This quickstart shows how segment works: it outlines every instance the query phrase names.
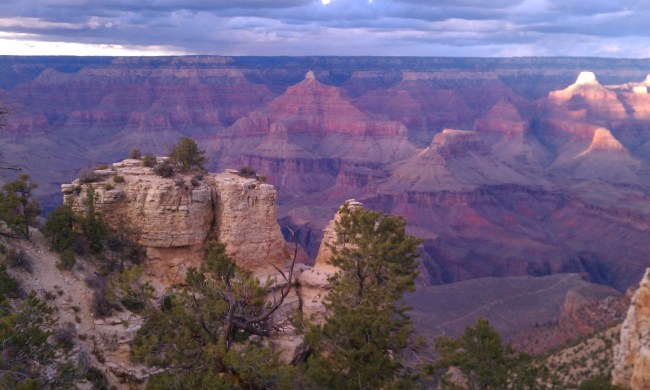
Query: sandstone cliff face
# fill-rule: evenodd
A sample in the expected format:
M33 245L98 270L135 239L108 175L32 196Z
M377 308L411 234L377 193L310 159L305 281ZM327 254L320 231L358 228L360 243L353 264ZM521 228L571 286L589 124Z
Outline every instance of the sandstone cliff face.
M612 372L613 383L628 389L638 390L650 388L650 268L648 268L633 298L626 318L621 329L620 343L615 350L615 366Z
M147 254L146 270L151 279L167 286L182 282L188 266L199 267L203 257L204 244L210 239L217 239L227 245L227 250L241 268L251 271L258 271L271 265L282 266L288 257L283 238L276 220L275 202L276 194L273 186L251 179L243 178L232 172L217 174L207 174L202 180L192 180L191 176L176 175L172 178L163 178L153 173L153 169L142 166L142 162L138 160L125 160L108 169L94 172L99 178L97 182L82 184L79 180L62 186L65 202L70 202L75 210L84 213L87 209L87 188L93 187L96 197L96 208L112 228L126 227L135 231L137 242L146 248Z

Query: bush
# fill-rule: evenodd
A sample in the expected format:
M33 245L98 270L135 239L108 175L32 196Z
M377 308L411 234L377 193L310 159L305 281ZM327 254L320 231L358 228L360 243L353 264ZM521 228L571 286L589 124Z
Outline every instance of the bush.
M203 170L203 164L207 163L207 158L205 156L205 151L199 149L195 141L187 137L182 137L176 145L172 149L169 154L169 158L171 165L179 170L179 172L186 173L195 170Z
M141 153L139 149L138 148L134 148L132 149L131 149L129 157L131 159L140 159L141 157Z
M74 228L76 218L72 209L69 205L62 205L48 214L46 221L42 229L42 233L49 241L51 250L61 253L69 248L73 248L76 235Z
M94 367L90 367L85 375L85 379L92 383L95 389L100 390L109 390L110 388L108 380L100 370ZM101 363L100 359L97 360Z
M88 277L85 281L87 286L93 290L93 301L92 308L96 316L101 317L106 317L111 315L114 310L121 311L120 306L110 302L107 298L107 284L106 280L96 275Z
M10 248L6 256L8 265L13 268L21 269L29 273L32 273L33 267L31 259L23 249L16 250L15 248Z
M71 270L76 263L76 257L73 249L68 247L64 252L60 254L60 258L56 265L58 269L65 270Z
M253 178L256 176L256 172L249 166L244 166L240 168L238 172L238 175L246 178Z
M75 327L72 323L68 323L63 327L57 329L54 334L54 339L57 345L62 348L68 353L74 346L74 340L76 335L76 331Z
M117 184L120 184L125 183L125 178L123 176L119 175L115 175L114 177L113 175L113 182Z
M10 276L6 271L6 266L0 263L0 308L3 301L6 297L14 297L18 295L20 291L19 285L17 280Z
M161 164L157 165L154 169L154 172L158 175L165 178L169 178L173 176L174 174L174 169L172 165L167 161L166 161Z
M107 183L104 190L109 191L114 189L114 185L110 183Z
M98 170L105 170L109 168L110 167L106 164L101 164L98 166Z
M143 165L146 167L153 167L155 166L157 162L156 158L153 154L149 153L146 153L142 158Z
M193 177L191 180L191 185L194 187L198 187L200 185L200 181Z

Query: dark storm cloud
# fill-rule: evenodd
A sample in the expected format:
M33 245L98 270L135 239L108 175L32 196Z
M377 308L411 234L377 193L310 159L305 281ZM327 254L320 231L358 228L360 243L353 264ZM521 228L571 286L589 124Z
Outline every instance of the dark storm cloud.
M478 56L501 55L595 55L627 57L650 57L650 31L645 26L650 7L646 0L495 0L488 2L480 0L149 0L5 0L0 6L0 39L5 35L15 39L145 47L164 46L179 52L215 54L256 55L368 54L375 55L455 55Z

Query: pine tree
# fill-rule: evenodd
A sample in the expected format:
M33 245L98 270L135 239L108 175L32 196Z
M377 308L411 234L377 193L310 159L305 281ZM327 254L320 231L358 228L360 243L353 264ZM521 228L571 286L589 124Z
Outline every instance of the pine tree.
M39 203L37 199L32 198L32 192L37 187L37 183L33 182L28 174L21 174L17 180L5 184L0 193L0 217L6 224L16 237L29 239L29 225L32 224L40 212ZM4 235L13 235L10 233L4 233Z
M75 229L76 218L72 209L69 205L62 205L48 214L46 221L43 227L42 232L46 238L48 238L50 242L50 249L60 253L73 248L76 235Z
M480 318L475 325L467 327L462 335L458 338L440 337L436 340L435 349L440 356L433 367L441 377L441 389L455 388L446 375L450 367L457 367L463 374L470 389L524 389L533 388L538 379L545 375L546 371L543 367L535 363L529 355L515 351L511 346L502 344L500 336L489 324L487 320Z
M182 137L176 145L172 149L169 154L169 160L172 166L180 172L183 173L187 173L193 170L203 170L203 164L207 163L207 158L205 156L205 151L199 149L195 141L187 137Z
M275 325L271 320L271 316L282 302L268 303L266 299L269 285L262 285L247 272L242 270L227 256L224 245L212 241L208 244L205 265L199 270L189 269L186 280L186 286L175 294L164 299L161 307L147 314L147 321L139 331L132 347L134 359L150 365L165 368L164 372L151 378L148 384L149 389L186 389L211 388L218 389L247 388L255 389L283 387L290 376L291 368L282 364L277 355L270 347L264 345L262 337L269 336ZM283 298L290 287L289 283L282 293Z
M413 374L408 367L406 353L409 349L417 347L410 319L407 313L408 307L401 301L405 292L414 290L417 264L416 248L421 241L405 233L405 219L359 208L350 209L347 204L342 207L340 220L336 225L337 241L332 247L333 255L330 262L341 270L331 279L332 285L326 303L328 315L324 324L310 327L306 335L306 341L314 351L307 363L305 379L309 388L365 389L388 388L409 388L413 386Z
M89 185L87 189L86 204L87 208L86 215L82 218L81 225L82 231L85 237L89 242L91 252L95 254L100 254L104 247L104 240L108 234L108 227L102 219L100 214L96 211L95 198L96 194L92 186Z

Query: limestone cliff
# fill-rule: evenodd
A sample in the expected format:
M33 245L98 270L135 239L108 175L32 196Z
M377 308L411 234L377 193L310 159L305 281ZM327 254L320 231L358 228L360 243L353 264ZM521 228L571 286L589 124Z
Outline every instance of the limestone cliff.
M612 374L613 383L628 389L650 389L650 268L648 268L633 298L626 318L621 329L620 343L615 350L615 364Z
M254 179L241 177L233 171L196 177L177 174L172 178L164 178L155 174L152 168L144 167L141 161L128 159L115 164L108 169L94 171L89 183L83 183L78 179L71 184L63 184L64 202L69 202L75 210L82 213L87 210L87 188L94 188L96 208L112 228L123 226L136 231L136 241L146 249L147 259L145 265L148 278L165 287L182 282L188 266L198 267L202 262L204 246L207 240L217 239L227 245L227 250L240 267L253 272L273 265L282 266L289 257L276 218L276 193L274 187Z

